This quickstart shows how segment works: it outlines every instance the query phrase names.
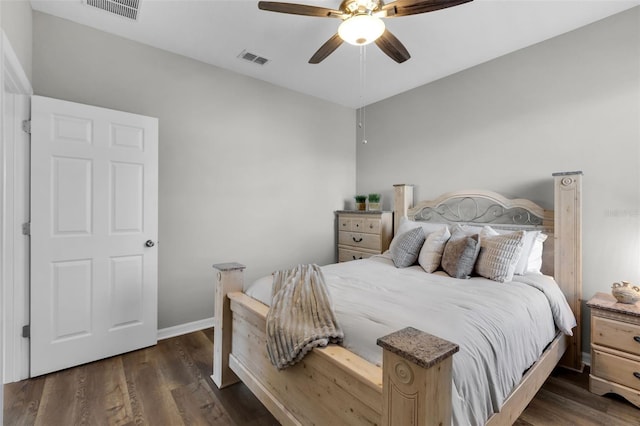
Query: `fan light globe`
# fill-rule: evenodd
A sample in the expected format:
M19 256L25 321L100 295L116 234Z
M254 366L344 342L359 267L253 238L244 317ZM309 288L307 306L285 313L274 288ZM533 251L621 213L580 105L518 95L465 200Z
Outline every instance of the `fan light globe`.
M351 17L342 22L338 29L338 33L341 39L350 44L358 46L362 45L366 45L373 42L383 34L385 30L385 24L381 19L367 14L359 14Z

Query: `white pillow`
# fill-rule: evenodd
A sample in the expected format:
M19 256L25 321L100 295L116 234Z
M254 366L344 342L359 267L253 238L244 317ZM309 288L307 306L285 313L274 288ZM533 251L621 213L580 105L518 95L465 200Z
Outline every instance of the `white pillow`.
M530 254L534 244L541 231L526 231L524 236L523 243L522 251L514 272L517 275L523 275L526 271L528 260Z
M463 232L468 235L473 235L477 234L480 235L482 231L486 228L491 228L487 225L480 226L478 225L460 224L456 224L453 228L460 229ZM451 231L453 235L453 229Z
M542 264L543 242L549 237L545 234L539 233L535 239L528 257L527 261L527 265L525 269L523 274L526 273L542 274L541 270Z
M451 235L449 231L448 227L444 227L439 230L437 230L428 234L418 257L418 262L423 269L428 273L432 273L439 267L443 252L444 252L445 246Z
M422 226L425 236L435 231L441 230L443 228L448 228L446 224L433 223L412 221L407 218L407 216L403 216L400 220L400 224L397 231L396 230L395 235L390 244L389 249L395 248L399 236L411 230Z

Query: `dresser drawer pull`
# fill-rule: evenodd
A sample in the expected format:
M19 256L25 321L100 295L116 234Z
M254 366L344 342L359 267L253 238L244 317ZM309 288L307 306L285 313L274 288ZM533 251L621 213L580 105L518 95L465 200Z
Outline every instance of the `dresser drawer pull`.
M369 228L372 229L374 228L373 224L370 224Z
M638 379L640 379L640 372L634 372L633 375Z
M640 336L634 336L634 340L638 343L640 343Z
M361 237L358 239L357 239L354 237L352 237L353 241L357 243L358 243L363 241L363 238Z
M361 257L356 257L355 255L351 256L353 257L353 260L361 260L363 259L361 255Z

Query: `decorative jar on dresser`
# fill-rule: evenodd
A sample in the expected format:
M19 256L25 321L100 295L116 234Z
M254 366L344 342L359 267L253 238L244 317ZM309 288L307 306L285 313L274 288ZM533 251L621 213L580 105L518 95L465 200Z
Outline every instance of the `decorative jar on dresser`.
M343 262L367 258L373 255L382 253L388 249L392 237L393 217L392 212L384 211L353 211L346 210L342 211L336 211L338 232L338 261Z
M640 407L640 302L633 304L618 303L612 295L604 293L597 293L587 304L591 309L591 372L589 382L590 391L599 395L610 393L615 393L625 398L636 406Z

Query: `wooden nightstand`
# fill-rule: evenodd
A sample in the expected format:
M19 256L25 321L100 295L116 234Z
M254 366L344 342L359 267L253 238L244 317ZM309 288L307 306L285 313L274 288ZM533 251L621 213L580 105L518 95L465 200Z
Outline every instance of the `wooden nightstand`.
M587 304L591 309L591 371L589 385L591 392L601 395L608 393L616 393L640 408L640 303L628 304L617 303L615 298L609 294L603 293L597 293Z
M392 236L392 222L393 216L392 212L378 211L337 211L338 227L338 261L342 262L367 258L373 255L382 253L388 249Z

